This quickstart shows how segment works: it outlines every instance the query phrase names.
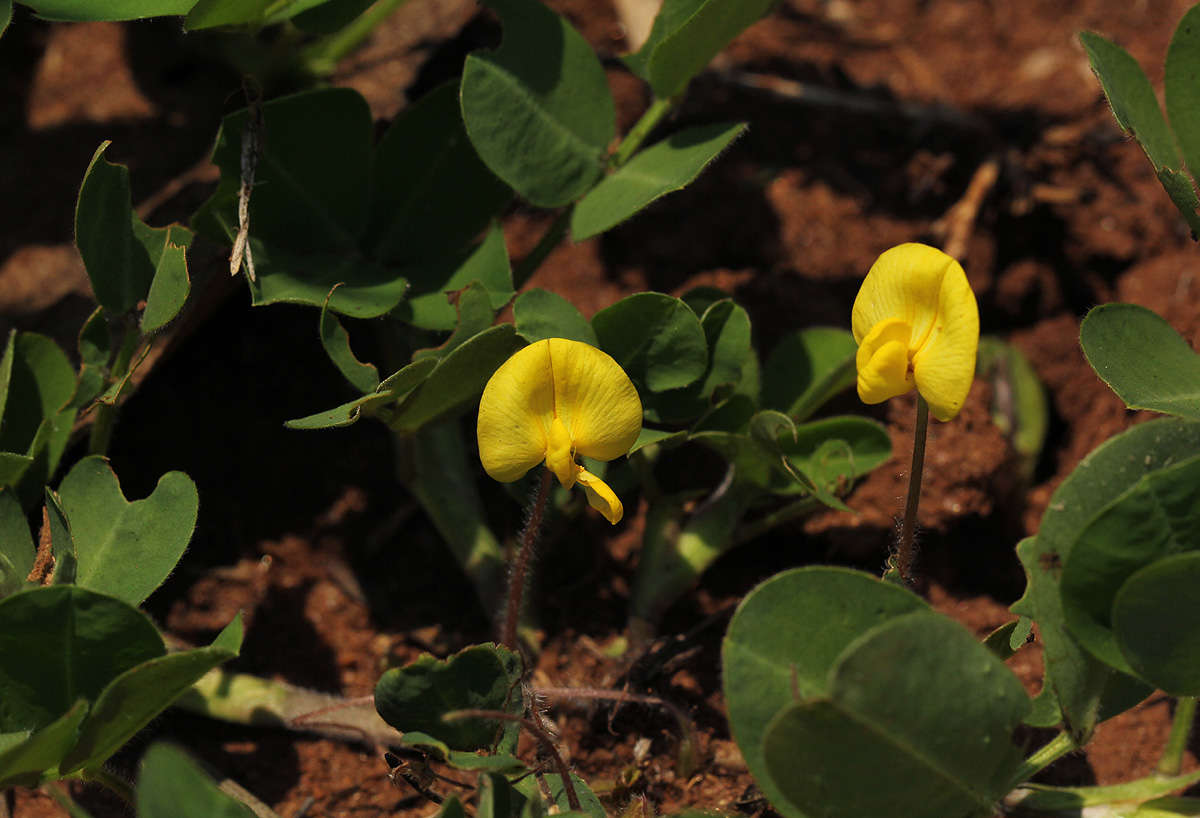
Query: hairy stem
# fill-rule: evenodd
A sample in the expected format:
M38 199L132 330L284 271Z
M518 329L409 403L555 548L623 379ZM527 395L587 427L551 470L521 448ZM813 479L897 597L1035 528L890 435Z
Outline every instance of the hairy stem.
M133 788L128 782L101 766L85 769L82 773L82 779L101 784L114 793L124 801L131 806L137 802Z
M518 651L517 631L524 599L524 593L528 584L528 577L543 519L551 483L552 473L548 468L544 468L537 492L534 498L526 525L520 536L519 549L509 579L508 594L503 625L501 633L501 644L514 651Z
M519 723L527 731L545 748L550 755L561 778L570 809L575 812L581 811L582 808L568 768L552 738L533 720L500 711L477 709L466 709L444 713L442 720L449 722L471 718L494 719Z
M1165 776L1174 776L1180 773L1184 754L1196 712L1197 699L1193 697L1180 697L1177 701L1170 734L1157 768L1158 773Z
M913 583L912 568L914 560L914 543L923 470L928 424L928 404L918 393L917 398L917 413L914 432L914 444L906 506L895 561L895 567L902 581L906 584Z

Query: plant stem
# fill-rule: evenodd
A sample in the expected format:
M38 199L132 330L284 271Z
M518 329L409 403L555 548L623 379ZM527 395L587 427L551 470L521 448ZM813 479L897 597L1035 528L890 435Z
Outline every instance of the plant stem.
M1063 756L1077 749L1077 744L1068 732L1062 732L1049 742L1027 758L1014 774L1010 788L1018 786L1049 765Z
M674 105L674 98L656 98L627 134L618 147L612 159L613 168L619 168L627 162Z
M350 53L361 44L382 21L409 0L380 0L340 30L305 48L302 54L303 61L314 74L323 75L332 73L338 61Z
M895 567L902 581L906 584L912 584L912 567L914 560L914 543L926 445L928 422L928 404L918 393L917 400L917 412L915 424L913 454L905 512L895 560Z
M1196 713L1197 699L1193 697L1179 697L1177 701L1170 734L1157 768L1158 774L1166 776L1174 776L1180 773L1183 757Z
M95 416L89 438L89 454L106 454L111 440L117 412L117 404L120 398L120 390L112 396L112 402L97 402L95 410ZM136 322L127 321L124 326L121 343L110 371L110 379L113 384L122 383L128 374L134 354L142 338Z
M573 208L569 207L560 212L536 245L513 270L513 284L515 290L520 290L551 252L567 234ZM656 99L625 136L610 160L610 166L614 169L619 168L627 162L675 104L675 99Z
M517 630L520 618L525 590L528 583L528 574L542 522L551 484L552 472L547 468L543 468L542 476L530 512L526 525L520 536L519 549L509 578L508 595L500 643L514 651L518 651Z
M568 768L552 738L533 720L525 718L501 711L477 709L465 709L446 713L442 716L443 721L451 722L469 718L479 718L503 720L518 723L536 739L547 750L559 772L570 810L578 813L582 808Z

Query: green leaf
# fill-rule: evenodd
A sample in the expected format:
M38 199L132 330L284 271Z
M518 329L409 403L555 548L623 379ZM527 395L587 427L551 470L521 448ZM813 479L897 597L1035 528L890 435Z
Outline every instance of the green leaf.
M1027 574L1027 591L1010 609L1037 622L1044 647L1046 670L1043 695L1053 696L1060 704L1065 724L1079 743L1085 741L1102 715L1100 707L1106 686L1128 682L1091 655L1068 630L1059 589L1062 570L1081 531L1098 512L1138 482L1146 474L1186 458L1200 455L1200 424L1169 418L1138 425L1108 440L1087 456L1052 495L1037 536L1018 543L1017 553ZM1128 695L1110 703L1115 707L1136 704L1138 687L1125 685Z
M255 305L285 302L322 306L331 287L342 284L330 302L331 310L356 317L374 317L390 311L403 297L407 284L398 271L367 256L362 241L367 227L370 198L372 117L364 99L351 89L326 88L275 99L262 105L264 137L249 206L250 242L259 281L250 288ZM237 197L241 182L242 140L248 114L244 109L224 118L212 159L222 170L217 190L192 218L198 230L218 240L232 241L238 230Z
M664 195L682 189L695 180L705 167L745 131L745 123L717 123L683 130L640 152L630 161L590 190L576 205L571 215L571 234L574 241L581 241L606 231L629 218Z
M160 635L146 616L119 600L68 584L26 590L0 600L0 655L22 657L22 661L0 664L0 732L34 730L53 722L70 709L79 698L94 700L111 680L140 663L162 656L165 652Z
M337 289L336 285L330 292L322 309L319 320L319 335L322 346L330 359L351 385L365 394L373 393L379 385L378 371L374 365L359 361L351 348L348 333L328 307L329 300Z
M166 744L159 743L152 746L142 759L137 791L137 809L139 818L254 818L255 812L218 788L183 751Z
M438 366L438 359L427 358L409 364L380 383L375 392L361 397L330 410L286 422L286 428L305 430L343 427L355 423L364 412L369 416L386 414L387 407L401 400L421 383Z
M739 34L767 12L774 0L665 0L656 18L649 37L639 52L626 58L626 62L634 72L649 82L656 96L663 99L673 97L683 91L688 82Z
M1195 420L1200 419L1200 357L1167 322L1152 311L1134 304L1107 304L1092 309L1080 325L1080 343L1089 362L1097 373L1131 409L1148 409Z
M504 307L514 294L511 269L502 230L494 223L480 244L466 251L457 248L450 255L426 262L410 269L408 279L410 284L409 297L394 313L397 318L421 329L436 330L451 330L460 325L460 310L454 300L458 294L477 281L488 297L486 302L492 310L486 323L478 331L490 324L495 312Z
M42 494L42 488L56 469L68 442L76 413L69 405L76 388L75 372L65 354L51 338L33 333L18 333L14 339L9 383L0 430L0 450L18 455L0 460L0 470L13 480L5 485L16 488L24 507L31 507Z
M748 314L731 300L724 299L710 305L704 312L701 321L708 349L708 364L704 375L685 388L644 396L645 417L652 422L681 422L693 420L726 401L742 381L743 372L751 368L754 355L751 345L751 326Z
M79 461L62 481L58 492L75 541L79 567L76 582L81 586L117 597L132 605L139 605L165 580L185 550L195 527L198 510L198 496L194 483L183 472L170 472L162 476L149 497L131 503L125 499L116 476L104 457L92 456Z
M322 35L335 33L349 24L371 6L374 0L325 0L322 4L296 15L291 21L305 33Z
M614 134L615 111L602 65L587 43L567 22L535 0L488 0L488 5L498 12L504 24L504 38L499 50L469 54L464 67L460 93L463 121L472 144L487 167L530 202L541 207L557 207L568 203L587 191L602 174L604 154Z
M80 362L76 391L69 405L73 408L79 409L89 404L103 392L107 384L109 362L111 355L111 338L103 307L98 306L80 329L77 344Z
M512 325L506 324L490 328L469 339L440 361L426 379L405 398L387 420L394 430L405 432L413 432L426 425L464 410L478 399L492 373L524 344L516 334Z
M473 241L512 197L511 191L482 163L467 137L460 109L457 84L451 81L432 90L397 116L376 148L372 176L374 181L367 244L381 260L399 262L442 258ZM421 285L429 279L414 272L412 278L416 292L430 291ZM461 288L470 278L455 286L443 286L439 291Z
M538 288L525 291L515 299L513 306L514 321L517 333L529 344L548 338L563 338L598 346L598 341L591 325L571 302L560 295Z
M1022 758L1012 736L1030 705L1017 678L961 625L940 615L916 611L872 628L843 651L829 671L826 691L789 705L768 723L762 747L771 780L785 800L775 804L785 816L903 815L907 818L941 818L992 815L996 801L1007 792Z
M63 761L60 772L65 774L78 769L95 767L100 764L183 694L207 672L238 655L242 643L243 626L240 614L219 633L211 646L172 653L146 661L124 672L106 686L95 701L81 728L77 743Z
M429 358L443 359L468 340L489 328L495 319L495 310L492 306L491 297L482 282L476 281L457 293L452 294L453 306L457 313L457 325L449 338L441 346L417 350L413 355L413 361Z
M1191 183L1184 174L1174 138L1163 116L1153 89L1139 65L1124 49L1101 36L1090 32L1082 32L1080 36L1094 71L1099 79L1118 124L1137 139L1150 160L1159 179L1195 234L1200 234L1200 216L1197 212L1197 198ZM1191 81L1176 77L1174 83Z
M24 588L25 580L34 564L35 548L25 516L19 502L10 490L0 489L0 599Z
M476 645L464 650L443 661L425 654L404 667L387 670L380 679L375 690L375 705L381 717L402 732L416 731L432 736L452 749L469 751L486 748L494 744L502 724L495 720L472 718L445 722L442 715L454 711L473 709L501 711L516 715L525 712L521 688L522 659L512 651L497 645Z
M1112 626L1114 637L1122 656L1139 676L1173 696L1200 696L1200 609L1195 592L1200 576L1200 552L1194 550L1165 557L1134 572L1120 588L1112 604ZM1200 545L1200 541L1192 540L1193 547Z
M157 231L135 223L135 232L142 234L142 240L149 253L154 269L153 277L146 300L146 306L141 319L142 334L151 334L158 331L177 316L186 302L190 289L190 277L187 266L186 253L193 237L192 232L176 224Z
M36 787L43 783L47 772L56 770L61 760L75 742L79 728L88 711L87 701L80 700L59 718L47 725L30 733L17 743L0 751L0 792L14 786Z
M1200 87L1196 84L1200 75L1200 7L1193 7L1184 16L1176 27L1166 57L1164 86L1166 107L1171 127L1178 140L1186 165L1194 175L1200 172Z
M185 14L196 0L21 0L22 4L31 8L42 18L53 21L116 21Z
M78 560L76 546L67 520L57 494L48 487L44 489L44 507L46 514L46 520L50 526L51 548L54 565L50 584L58 585L65 584L74 585L78 571Z
M706 336L698 318L681 300L661 293L646 292L632 295L599 312L593 317L592 324L601 348L614 358L637 385L652 393L688 386L704 375L708 365L708 346Z
M12 14L12 0L0 0L0 36L1 38L11 22Z
M850 333L841 329L818 327L793 332L779 342L768 357L764 367L762 391L763 407L780 410L798 420L805 420L834 395L854 384L856 379L855 360L857 345Z
M264 19L266 10L273 4L271 0L198 0L184 19L184 31L193 31L216 27L250 25L261 25Z
M810 478L817 486L831 493L843 493L855 479L868 473L888 460L892 454L891 440L886 428L873 420L858 416L836 416L797 426L795 438L780 437L780 447L794 467ZM776 490L781 493L794 493L799 487L794 482L788 486L779 486Z
M1100 81L1118 124L1126 131L1134 135L1149 157L1156 171L1163 167L1177 169L1181 167L1173 136L1167 126L1153 89L1137 61L1120 46L1093 32L1081 32L1080 39L1088 55L1093 70Z
M1132 487L1098 513L1080 533L1064 566L1060 583L1060 593L1068 627L1076 638L1098 658L1116 669L1132 674L1133 670L1124 659L1112 632L1110 614L1115 596L1126 580L1140 569L1173 553L1200 549L1200 456L1194 456L1180 463L1146 474Z
M323 307L328 296L330 309L341 314L358 318L374 318L390 312L404 298L409 283L396 271L355 255L352 249L334 253L306 253L276 246L268 246L252 238L251 242L258 276L258 283L250 286L254 306L264 306L277 303L294 303L318 307ZM338 290L330 297L330 290L336 286Z
M97 301L112 314L118 315L132 310L154 290L155 297L149 319L143 316L143 330L149 331L160 327L176 315L186 298L188 287L185 250L191 239L191 232L177 225L158 229L148 227L132 210L128 167L107 162L103 156L111 142L105 141L94 153L80 189L75 212L75 238ZM160 275L162 279L154 289L151 285Z
M830 670L843 651L860 636L876 626L909 612L929 610L923 601L910 592L860 572L830 567L806 567L779 573L750 592L736 610L722 645L723 688L728 706L730 729L753 776L770 801L780 808L785 802L780 788L768 774L762 743L768 724L775 714L795 701L796 696L827 696Z
M552 813L557 815L588 816L592 818L606 818L607 814L599 800L583 779L573 773L569 774L581 804L582 812L571 812L561 774L556 773L547 773L542 776L549 791L550 804L558 808ZM538 781L532 776L526 776L515 783L514 789L530 801L541 801L544 797L539 787Z
M400 741L403 746L422 750L435 760L440 761L460 770L504 774L514 774L527 771L527 766L519 759L504 752L483 754L470 751L451 750L445 743L424 733L413 731L405 733Z

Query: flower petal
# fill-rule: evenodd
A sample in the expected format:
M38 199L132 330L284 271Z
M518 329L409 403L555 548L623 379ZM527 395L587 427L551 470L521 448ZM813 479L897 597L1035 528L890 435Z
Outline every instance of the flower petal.
M564 488L570 489L576 481L577 473L580 468L575 462L571 438L562 420L556 416L552 421L549 432L546 456L546 465L555 475Z
M592 507L601 513L612 525L620 521L623 515L623 506L620 500L608 485L598 477L580 467L577 476L577 483L583 487L589 503Z
M624 371L609 355L585 343L564 339L548 339L553 376L555 410L569 431L576 453L602 461L612 460L627 453L636 440L641 430L642 406L636 389Z
M856 355L857 387L860 399L866 404L876 404L909 391L914 385L913 373L909 370L908 344L912 331L910 325L901 318L890 318L877 323L861 341Z
M887 250L874 263L863 282L852 309L852 333L859 344L875 326L888 318L901 318L910 325L913 334L907 345L912 351L920 348L936 321L943 279L954 270L966 279L958 262L938 249L923 244L905 243Z
M550 363L550 341L543 340L519 350L495 371L485 387L481 397L477 423L477 436L481 461L488 475L501 482L514 482L546 458L550 425L554 417L554 394Z
M939 294L937 318L923 344L913 357L914 373L918 390L928 403L933 416L942 422L951 419L960 411L973 382L979 333L979 320L976 299L961 267L956 262L943 278Z

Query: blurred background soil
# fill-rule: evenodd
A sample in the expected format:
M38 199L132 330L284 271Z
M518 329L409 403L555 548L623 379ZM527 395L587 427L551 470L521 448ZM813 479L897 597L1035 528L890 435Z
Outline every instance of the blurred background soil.
M652 288L677 295L699 284L723 287L748 309L762 354L791 329L818 323L846 327L857 284L879 252L905 240L944 244L957 206L977 180L963 262L979 300L983 332L1009 340L1027 355L1049 394L1051 431L1031 482L1022 480L1010 441L990 421L991 383L980 378L960 416L931 429L919 557L930 602L982 635L1011 618L1006 608L1024 588L1013 545L1036 528L1052 491L1089 450L1142 417L1127 410L1090 370L1078 348L1078 321L1092 304L1127 299L1159 311L1195 346L1200 332L1200 255L1139 149L1119 133L1076 36L1095 30L1125 45L1159 88L1169 35L1189 4L1180 0L784 0L697 77L669 128L719 120L748 120L750 131L690 186L600 238L558 247L530 283L566 295L588 316L629 293ZM146 607L163 626L186 641L205 642L241 608L249 618L247 641L233 668L351 697L368 695L382 669L428 651L441 655L491 637L490 619L394 474L387 431L369 423L323 432L287 432L282 421L336 405L350 396L318 346L315 311L283 306L251 311L245 290L222 271L224 249L200 245L192 255L193 301L122 415L110 454L128 497L145 497L163 471L182 468L199 484L199 529L178 570ZM240 82L212 38L183 34L178 19L126 24L46 24L19 10L0 47L0 208L0 327L49 333L68 349L93 303L72 239L73 202L87 162L102 140L113 140L107 158L130 166L135 202L153 225L187 218L216 179L206 157L222 114L241 105ZM914 411L911 398L864 410L850 395L836 409L869 412L890 426L896 456L859 485L847 501L857 514L825 512L742 546L723 558L662 623L676 658L641 688L685 706L700 728L701 771L684 781L674 771L675 738L669 718L646 710L555 711L571 761L617 811L639 803L662 813L690 806L754 815L765 811L724 724L718 644L733 606L757 582L786 567L822 561L880 570L904 493ZM393 787L377 749L169 713L121 758L129 765L150 738L174 738L287 817L429 815L435 808L407 787ZM533 604L544 613L546 640L535 679L538 684L612 686L628 669L606 649L620 636L642 521L634 510L616 530L590 517L559 550L547 549ZM456 74L467 51L499 41L496 21L469 0L411 0L338 68L331 82L359 89L382 124L432 85ZM1101 727L1089 748L1047 770L1046 780L1067 784L1112 783L1150 773L1169 730L1169 702L1158 696ZM649 103L644 87L617 63L637 16L602 0L550 0L604 57L623 131ZM553 216L518 205L502 222L511 256L531 250ZM1032 693L1040 687L1040 648L1034 642L1010 662ZM15 806L19 818L64 814L43 794L21 791ZM75 790L96 817L125 814L100 793ZM496 527L520 521L515 507Z

